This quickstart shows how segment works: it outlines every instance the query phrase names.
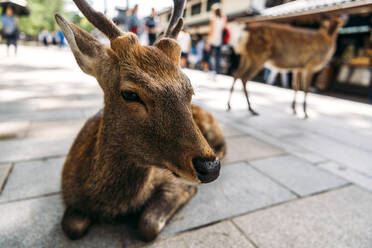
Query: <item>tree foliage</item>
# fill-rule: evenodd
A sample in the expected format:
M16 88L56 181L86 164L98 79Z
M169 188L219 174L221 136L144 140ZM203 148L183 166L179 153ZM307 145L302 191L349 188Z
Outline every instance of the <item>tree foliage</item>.
M83 17L76 13L65 13L64 8L65 3L64 0L28 0L28 7L30 10L30 15L27 17L19 17L19 30L29 35L38 35L41 31L41 30L45 29L51 32L59 29L54 16L56 12L64 16L73 23L81 27L90 33L94 28L87 20L85 17Z
M58 29L58 26L55 21L54 17L55 13L63 13L64 5L64 0L28 0L28 6L30 10L30 16L24 17L19 18L20 22L19 23L19 27L20 31L30 35L37 35L41 30L45 28L49 31L53 31Z

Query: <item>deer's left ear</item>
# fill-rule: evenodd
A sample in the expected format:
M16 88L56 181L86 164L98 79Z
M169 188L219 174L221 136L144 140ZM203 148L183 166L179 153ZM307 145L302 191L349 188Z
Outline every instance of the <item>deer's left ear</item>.
M106 47L102 44L96 39L88 33L77 26L69 22L59 15L57 13L55 16L57 22L65 36L69 44L77 62L82 70L86 73L95 77L97 77L98 64L103 62L107 65L110 60L111 60Z
M181 48L179 44L174 39L168 38L163 38L156 42L156 43L154 46L161 50L164 53L176 64L179 65L180 61L181 53Z

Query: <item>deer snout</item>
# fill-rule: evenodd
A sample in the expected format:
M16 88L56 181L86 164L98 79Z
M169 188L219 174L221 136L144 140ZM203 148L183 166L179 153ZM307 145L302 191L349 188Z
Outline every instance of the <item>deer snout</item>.
M218 178L220 170L220 162L218 158L217 157L213 158L203 158L197 157L192 160L193 162L194 167L197 173L198 179L203 183L208 183L213 181Z

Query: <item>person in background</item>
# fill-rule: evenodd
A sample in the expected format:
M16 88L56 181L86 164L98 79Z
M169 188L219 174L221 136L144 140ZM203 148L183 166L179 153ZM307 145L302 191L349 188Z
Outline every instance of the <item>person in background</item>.
M223 43L223 31L227 22L227 18L223 15L222 10L220 6L221 5L217 3L213 5L212 6L212 15L210 19L210 23L209 28L210 26L208 37L208 43L206 48L211 51L211 53L214 57L215 61L214 65L214 69L217 75L220 71L221 49L221 47Z
M137 35L139 34L140 22L140 21L137 15L138 9L138 4L136 4L131 12L131 14L128 21L128 31L135 33Z
M38 38L40 42L41 42L45 45L44 46L48 47L48 46L50 42L50 35L48 31L46 31L48 30L44 28L40 33Z
M6 40L7 48L7 53L9 56L9 53L10 45L14 45L15 49L15 54L17 54L17 42L18 36L17 19L15 18L13 9L11 6L7 6L5 12L6 13L2 15L1 20L1 21L3 28L1 33L3 38Z
M210 46L203 40L202 39L203 44L202 57L202 70L205 72L209 72L210 68L211 68L210 63Z
M191 48L190 53L188 57L189 67L193 69L195 69L201 57L197 48L198 39L192 39L191 42Z
M266 83L271 84L269 85L274 85L276 77L277 77L278 73L282 74L281 75L281 82L283 87L288 88L289 86L288 75L286 71L282 71L275 68L269 68L265 68L265 74L267 71L267 69L269 69L269 74L270 75L266 76Z
M187 30L187 28L188 27L184 26L182 31L179 34L177 39L181 47L181 66L182 68L187 67L188 57L189 51L190 53L191 43L191 39L190 35Z
M64 47L65 45L65 38L63 32L60 30L59 29L58 33L60 44L59 42L60 47Z
M156 40L157 35L159 27L159 19L154 8L152 8L152 11L150 16L146 18L145 26L144 27L146 31L148 34L149 45L152 46Z

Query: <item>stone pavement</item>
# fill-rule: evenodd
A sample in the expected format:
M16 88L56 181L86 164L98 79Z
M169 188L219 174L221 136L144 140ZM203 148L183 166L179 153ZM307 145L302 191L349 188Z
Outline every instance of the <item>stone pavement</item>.
M308 99L310 120L305 120L291 115L290 106L293 91L252 82L249 86L251 101L261 116L251 116L246 109L246 103L239 84L234 93L231 112L224 111L232 78L220 75L216 81L210 80L208 75L197 71L185 70L195 87L194 102L211 111L224 129L228 146L228 153L223 163L220 178L215 182L200 186L198 193L183 209L176 214L155 242L147 244L140 241L135 230L135 222L103 224L92 227L87 236L78 241L69 241L63 234L59 224L64 208L60 193L60 176L64 160L72 141L86 119L100 108L102 101L101 91L94 79L81 73L69 50L21 47L17 58L0 56L0 191L0 247L210 247L284 248L321 247L345 247L372 248L372 106L324 96L310 94ZM0 52L6 48L0 46Z

